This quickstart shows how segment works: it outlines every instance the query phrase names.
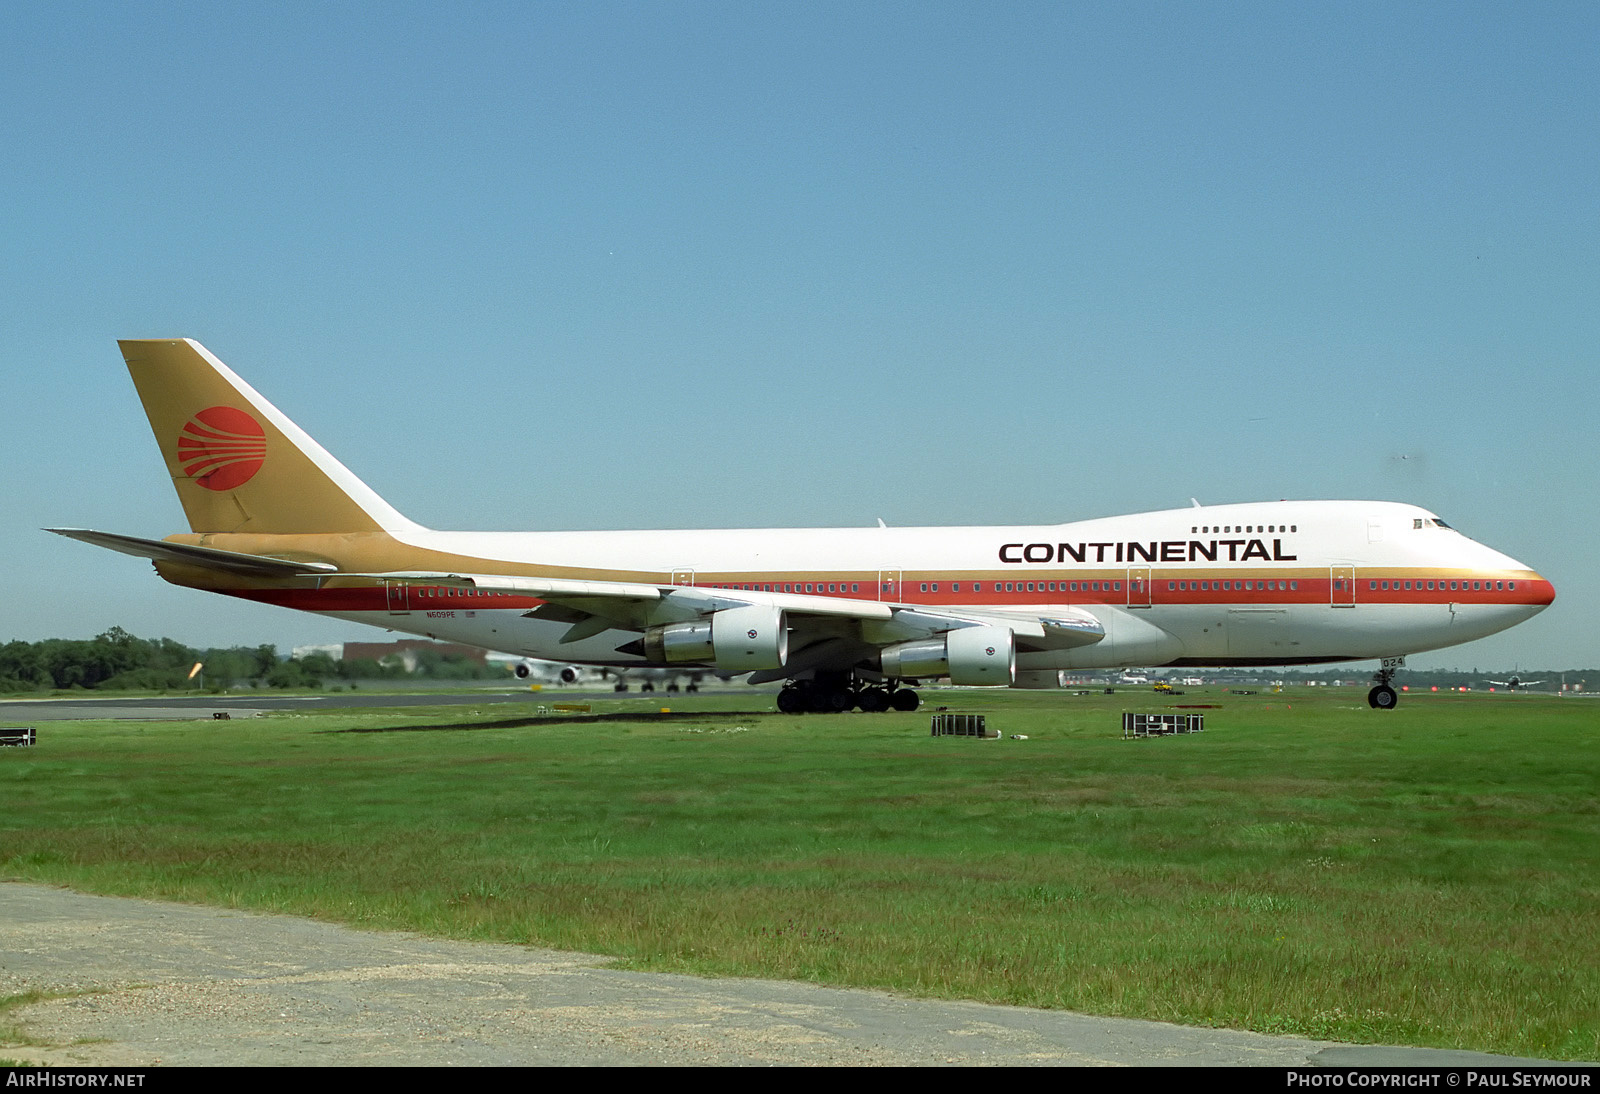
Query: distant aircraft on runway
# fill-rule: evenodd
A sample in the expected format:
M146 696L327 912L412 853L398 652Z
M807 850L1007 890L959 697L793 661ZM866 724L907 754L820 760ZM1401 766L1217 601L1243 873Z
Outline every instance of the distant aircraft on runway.
M1514 691L1536 686L1543 683L1543 680L1523 680L1514 673L1508 681L1489 680L1488 683Z
M633 668L587 667L582 665L528 658L509 663L508 668L520 679L542 684L572 685L582 683L609 682L615 691L625 692L637 684L641 691L650 692L659 688L675 693L685 686L679 683L684 680L688 692L697 692L704 672L663 668Z
M782 711L916 709L918 680L946 677L958 685L1014 686L1054 670L1303 664L1380 659L1369 703L1385 710L1398 700L1390 681L1406 655L1478 639L1528 620L1553 602L1552 584L1524 564L1464 536L1423 508L1376 501L1287 501L1205 506L1047 526L510 533L435 531L406 519L197 342L165 339L119 343L192 530L159 540L79 529L51 531L151 560L170 583L492 649L609 669L662 668L747 676L752 683L788 680L777 701ZM910 434L901 466L881 472L884 481L925 489L931 462ZM972 459L994 459L992 439L969 438ZM685 423L685 449L704 424ZM963 441L958 422L941 446Z
M522 658L514 661L506 662L507 669L520 680L528 681L536 684L574 684L581 680L585 671L583 666L531 658Z

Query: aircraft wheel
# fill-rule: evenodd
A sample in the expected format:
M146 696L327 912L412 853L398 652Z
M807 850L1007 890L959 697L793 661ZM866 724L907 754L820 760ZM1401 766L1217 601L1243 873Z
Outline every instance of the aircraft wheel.
M777 705L780 712L787 714L799 714L805 712L807 705L799 689L794 687L785 687L778 692Z
M902 712L915 712L920 705L920 696L914 689L902 688L893 692L890 698L893 709Z
M667 685L666 689L669 694L679 692L680 686L674 682Z
M813 709L820 713L841 713L850 710L854 705L854 695L845 687L826 687L816 689L813 694Z
M874 713L886 711L890 706L890 694L883 688L868 688L861 691L857 697L857 704L863 712Z
M629 691L629 686L625 683L618 683L614 685L614 692L620 693Z
M1369 704L1373 709L1387 710L1392 709L1397 705L1398 697L1394 689L1386 685L1380 685L1370 690L1368 697Z
M654 684L650 682L646 682L641 685L641 692L653 692L655 688Z

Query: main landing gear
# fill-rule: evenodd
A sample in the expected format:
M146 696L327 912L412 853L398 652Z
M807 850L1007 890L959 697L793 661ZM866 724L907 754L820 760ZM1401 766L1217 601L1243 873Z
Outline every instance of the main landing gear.
M856 709L871 713L893 710L904 712L914 712L922 701L914 689L898 686L897 682L887 681L882 684L871 684L849 673L818 673L814 679L793 681L783 687L777 698L778 709L785 714L816 713L841 713Z
M1404 663L1404 658L1383 658L1380 669L1373 675L1376 686L1369 691L1368 697L1369 707L1380 710L1391 710L1397 705L1398 696L1395 690L1390 684L1396 672Z

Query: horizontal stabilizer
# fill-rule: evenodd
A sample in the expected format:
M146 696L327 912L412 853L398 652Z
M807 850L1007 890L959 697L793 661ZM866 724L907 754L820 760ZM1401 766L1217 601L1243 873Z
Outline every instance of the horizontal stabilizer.
M156 561L176 562L239 575L259 577L282 577L309 576L335 573L339 570L333 563L287 560L83 529L44 529L56 534L123 553Z

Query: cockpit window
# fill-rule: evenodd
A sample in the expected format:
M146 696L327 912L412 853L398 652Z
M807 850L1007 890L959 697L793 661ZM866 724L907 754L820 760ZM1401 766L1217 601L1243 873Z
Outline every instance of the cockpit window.
M1440 528L1451 529L1451 526L1449 525L1441 519L1433 518L1433 524Z

